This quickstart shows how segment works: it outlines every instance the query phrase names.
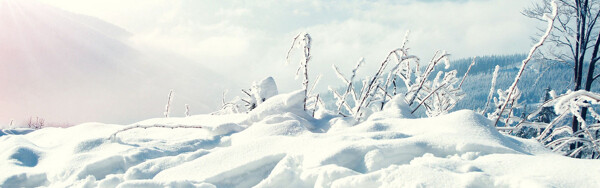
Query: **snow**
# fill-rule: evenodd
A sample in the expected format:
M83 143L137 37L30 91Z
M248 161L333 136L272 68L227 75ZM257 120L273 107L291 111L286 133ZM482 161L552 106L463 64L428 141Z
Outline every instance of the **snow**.
M278 90L275 81L272 77L267 77L259 82L255 82L252 87L252 96L254 97L258 104L262 103L265 100L274 96L278 94Z
M396 97L386 104L383 111L374 113L370 118L358 124L351 118L332 116L315 119L302 110L303 90L272 96L248 114L206 115L150 119L129 125L86 123L67 128L46 128L34 131L25 129L3 130L0 138L0 187L204 187L599 187L600 161L568 158L551 152L535 141L501 134L495 130L490 120L473 111L463 110L436 117L418 119L412 116L402 98ZM121 132L112 138L113 133L129 127L156 126L166 127L187 126L199 126L203 128L136 128Z

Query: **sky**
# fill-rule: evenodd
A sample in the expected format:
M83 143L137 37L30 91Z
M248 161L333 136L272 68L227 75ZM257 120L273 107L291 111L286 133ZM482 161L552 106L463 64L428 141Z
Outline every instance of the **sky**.
M296 64L285 65L285 57L294 36L300 32L308 32L313 38L312 60L309 64L311 79L322 73L323 79L318 88L322 89L340 82L334 78L331 65L336 63L343 72L348 72L361 57L366 58L367 68L362 72L366 75L373 72L389 51L399 47L406 32L410 30L409 45L412 53L425 59L429 58L438 50L445 50L452 55L452 59L465 58L480 55L526 53L531 45L530 37L534 34L539 23L524 16L519 13L533 2L525 0L425 0L377 1L367 0L345 1L288 0L280 1L273 0L251 1L238 0L230 1L161 0L41 0L46 3L69 11L96 17L121 27L133 34L131 40L142 48L153 48L171 51L191 59L222 74L229 75L243 86L267 76L274 76L280 85L280 90L298 90L301 82L294 79Z
M0 109L0 126L13 119L27 119L35 114L59 121L79 123L89 121L116 123L131 123L160 114L164 104L163 99L170 89L175 89L177 107L190 103L195 113L206 113L218 109L224 88L230 89L224 100L242 95L239 89L248 89L253 82L271 76L275 78L280 92L288 92L302 88L300 80L294 79L299 60L299 49L294 50L290 64L286 64L286 55L295 36L301 32L308 32L312 37L311 60L308 65L311 84L319 74L323 77L316 87L319 92L325 92L328 86L338 87L343 84L335 75L331 67L336 64L347 76L359 59L365 58L366 64L359 72L359 77L371 76L390 51L400 47L407 32L409 52L425 61L431 58L437 50L444 50L451 54L451 59L468 58L481 55L527 53L532 43L530 37L544 24L525 17L519 13L533 2L525 0L408 0L392 1L356 0L352 1L278 0L245 1L169 0L33 0L81 16L75 16L35 5L23 0L0 0L0 10L12 18L0 18L5 29L0 30L0 41L6 44L0 48L0 66L13 62L9 67L21 67L27 73L20 73L7 69L0 78L8 78L0 82L0 104L8 107ZM146 71L131 67L149 65ZM15 49L21 49L25 55L13 53ZM109 24L85 17L94 17ZM26 74L34 77L22 79ZM141 53L144 58L136 58Z

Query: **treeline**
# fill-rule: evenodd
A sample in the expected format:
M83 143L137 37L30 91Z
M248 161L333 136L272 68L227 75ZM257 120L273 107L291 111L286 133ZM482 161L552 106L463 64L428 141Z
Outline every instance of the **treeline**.
M484 108L491 85L492 75L496 65L500 66L499 76L498 74L496 88L508 88L513 81L518 71L522 61L526 58L526 54L512 54L510 55L497 55L479 56L475 58L476 63L472 67L467 78L465 80L462 89L466 95L462 100L460 100L454 110L469 109L479 111ZM526 69L522 79L518 85L522 92L520 100L527 109L516 109L517 113L529 112L538 107L545 94L545 90L549 88L556 91L556 93L565 93L572 85L573 70L571 64L550 61L534 60ZM472 58L460 58L462 59L451 60L449 70L457 70L457 75L464 75L472 62ZM333 95L329 92L325 92L320 94L328 107L334 107L333 101ZM598 92L600 87L597 87L598 83L594 83L593 91ZM362 80L356 80L354 84L357 86L362 86ZM406 89L399 84L399 88L398 92L404 92ZM439 66L434 72L441 71L445 67ZM335 89L341 93L345 88L340 87ZM494 107L488 106L488 111Z

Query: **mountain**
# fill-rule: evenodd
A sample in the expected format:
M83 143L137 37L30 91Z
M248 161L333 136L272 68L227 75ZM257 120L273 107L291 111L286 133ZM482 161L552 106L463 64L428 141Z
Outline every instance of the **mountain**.
M523 54L517 54L513 55L502 55L477 57L475 66L474 66L463 84L463 89L467 96L459 102L454 110L466 109L479 110L484 107L490 90L493 71L496 65L500 66L500 70L497 79L497 84L495 89L501 89L506 90L514 81L515 76L518 72L523 61L527 56ZM573 69L568 63L562 63L550 61L534 60L528 64L517 87L523 92L519 101L528 109L517 109L517 114L521 113L525 110L526 113L533 111L543 100L547 88L554 90L558 94L562 94L572 88ZM458 70L458 75L462 76L471 62L471 59L461 59L453 62L450 68ZM592 86L592 91L599 92L600 86L597 82ZM487 111L492 110L490 105ZM495 90L494 97L498 95ZM493 101L489 104L493 105Z
M127 40L133 35L119 27L95 18L68 12L31 0L1 0L0 6L0 61L0 124L7 124L12 119L21 124L30 118L38 116L56 124L72 124L90 121L99 121L113 123L129 123L146 118L162 116L170 88L175 90L176 95L173 106L173 115L178 116L183 115L184 104L190 104L191 113L200 113L212 111L218 108L222 91L233 83L223 76L209 70L198 63L172 54L138 49Z

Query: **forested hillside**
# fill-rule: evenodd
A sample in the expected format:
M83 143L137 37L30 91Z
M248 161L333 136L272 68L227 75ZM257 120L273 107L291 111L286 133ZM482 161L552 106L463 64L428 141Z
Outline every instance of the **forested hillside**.
M497 78L497 82L494 93L495 98L497 89L507 89L514 80L522 61L526 58L526 54L513 54L511 55L489 55L476 57L475 63L472 67L462 86L465 96L452 111L464 109L469 109L479 111L484 107L490 90L493 71L496 65L500 66L500 70ZM523 92L520 101L526 109L525 112L529 112L536 109L545 94L547 88L554 90L558 93L564 93L572 87L572 79L573 75L572 64L548 61L537 60L532 62L527 66L518 88ZM451 60L450 66L447 70L457 70L457 75L463 76L472 62L472 58L462 58L455 60ZM329 92L322 94L324 99L334 98ZM597 83L594 83L593 91L599 91ZM440 66L433 72L437 72L445 68ZM493 102L488 106L487 111L492 110ZM360 86L362 81L358 81L355 84ZM518 113L522 113L522 109L516 109ZM334 104L328 104L329 107L333 108ZM345 88L337 88L340 92ZM406 89L402 88L398 91L402 92ZM323 100L326 101L335 101L333 100ZM402 83L398 85L402 87Z
M496 89L504 89L508 88L514 79L522 60L525 59L525 54L520 55L488 56L477 57L476 62L463 85L463 89L467 95L458 103L456 109L470 109L477 110L484 107L491 84L492 74L496 65L500 66L499 76L498 74ZM533 62L527 68L519 84L519 88L522 92L521 100L527 107L527 113L537 107L545 94L547 88L554 90L558 93L563 93L572 88L572 81L573 73L572 66L564 63L544 61L539 60ZM471 63L471 59L460 59L453 62L450 69L458 69L458 75L463 75ZM593 86L593 91L598 92L598 86Z

